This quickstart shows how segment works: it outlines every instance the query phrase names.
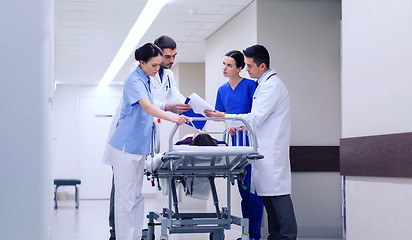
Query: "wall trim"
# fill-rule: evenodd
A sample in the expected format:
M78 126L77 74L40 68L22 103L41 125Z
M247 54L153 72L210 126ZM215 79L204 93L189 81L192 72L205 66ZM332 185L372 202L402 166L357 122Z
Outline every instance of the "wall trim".
M291 168L292 172L339 172L339 146L290 146L290 154Z
M409 132L403 133L380 135L346 138L341 139L340 144L340 171L341 175L350 176L364 176L387 177L395 177L412 178L412 132Z

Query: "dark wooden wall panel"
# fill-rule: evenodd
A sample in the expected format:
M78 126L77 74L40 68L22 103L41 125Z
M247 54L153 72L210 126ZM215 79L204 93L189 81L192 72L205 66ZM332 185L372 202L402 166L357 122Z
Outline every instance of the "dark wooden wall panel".
M339 146L290 146L290 154L291 168L292 172L339 172Z
M412 132L408 133L404 133L383 135L348 138L341 139L340 148L340 171L341 175L350 176L366 176L389 177L401 177L412 178Z

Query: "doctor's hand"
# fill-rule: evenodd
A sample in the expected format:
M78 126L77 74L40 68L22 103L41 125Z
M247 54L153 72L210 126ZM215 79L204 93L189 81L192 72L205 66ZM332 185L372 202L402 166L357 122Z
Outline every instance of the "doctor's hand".
M185 124L183 123L187 123L189 122L189 118L187 116L183 115L178 115L180 116L175 116L175 118L172 122L176 123L180 125Z
M170 111L177 114L180 114L189 110L192 107L188 104L180 103L181 102L177 102L173 103L166 103L165 106L165 111Z
M236 130L241 131L243 131L243 128L246 130L246 127L241 126L243 127L238 127L237 130L235 127L231 127L228 132L230 136L231 135L235 135L236 134Z
M215 110L213 111L205 110L204 112L207 117L225 117L225 113Z

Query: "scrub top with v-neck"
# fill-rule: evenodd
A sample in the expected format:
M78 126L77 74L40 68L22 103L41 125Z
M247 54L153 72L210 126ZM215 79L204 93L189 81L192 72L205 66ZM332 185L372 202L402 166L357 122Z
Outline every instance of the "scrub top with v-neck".
M216 100L215 109L221 112L225 112L229 114L240 114L249 113L251 110L252 102L254 93L256 89L257 85L255 81L249 79L243 78L233 90L228 82L219 87Z
M116 128L111 138L110 145L119 150L124 149L128 153L140 155L148 155L150 151L150 141L152 133L153 116L147 113L139 103L139 100L147 98L153 105L153 95L151 92L149 78L139 66L135 71L131 73L124 86L123 93L123 102L119 120L116 125Z

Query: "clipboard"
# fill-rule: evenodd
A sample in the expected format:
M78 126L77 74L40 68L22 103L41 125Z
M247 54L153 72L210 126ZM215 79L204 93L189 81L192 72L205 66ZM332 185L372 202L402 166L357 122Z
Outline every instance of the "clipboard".
M202 130L203 130L204 127L206 123L206 121L193 121L186 124L197 129ZM205 116L203 114L197 113L194 112L193 108L192 108L187 111L180 114L182 114L188 117L201 117L205 118ZM185 100L185 104L188 104L191 99L189 97Z

